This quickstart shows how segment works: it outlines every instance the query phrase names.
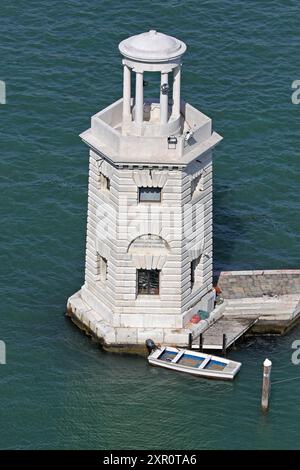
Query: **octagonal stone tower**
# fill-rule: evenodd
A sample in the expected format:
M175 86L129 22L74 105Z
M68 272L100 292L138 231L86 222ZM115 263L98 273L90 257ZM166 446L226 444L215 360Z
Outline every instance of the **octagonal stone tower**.
M123 97L92 117L90 129L80 135L90 150L90 161L85 281L81 289L68 300L68 315L81 327L98 338L105 348L132 350L143 348L145 340L149 337L160 343L186 346L189 333L194 327L189 319L201 309L211 313L214 303L214 292L212 288L212 150L221 138L212 128L211 119L181 99L180 92L182 58L187 46L178 39L153 30L126 39L118 45L123 58ZM157 97L146 97L146 73L150 80L158 75Z

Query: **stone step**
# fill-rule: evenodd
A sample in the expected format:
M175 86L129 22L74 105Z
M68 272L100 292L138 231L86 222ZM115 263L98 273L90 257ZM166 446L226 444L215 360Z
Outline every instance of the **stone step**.
M295 302L291 303L283 302L279 302L281 303L267 304L234 304L236 305L228 304L226 306L226 310L235 310L244 309L249 310L247 309L254 310L260 309L262 308L267 310L276 309L283 309L281 308L288 309L295 309L299 303Z
M280 298L280 299L265 300L261 299L257 300L250 300L244 301L241 299L235 299L237 300L230 299L226 300L226 303L230 305L239 305L241 304L246 305L251 304L256 305L258 304L271 305L283 303L292 304L299 302L300 298L296 298L292 299L288 298L284 299Z
M242 311L245 312L251 313L251 312L255 313L266 312L279 312L283 311L288 312L292 312L297 309L295 307L279 306L275 307L277 308L267 308L263 307L253 308L248 308L242 307L234 309L228 308L226 308L224 312L233 314L237 314Z
M260 304L262 303L267 305L271 304L282 303L295 303L299 301L300 297L296 297L298 298L278 298L270 300L268 299L260 299L262 298L256 299L255 298L246 300L240 299L227 299L226 302L233 305L238 304Z
M241 317L258 316L263 319L272 320L280 320L282 321L291 319L295 316L299 309L300 294L289 294L276 297L263 297L253 298L231 299L225 299L224 317L230 319L240 316Z
M249 317L251 316L256 317L272 316L273 317L281 317L285 316L290 318L294 311L287 312L286 310L279 310L275 312L274 311L270 311L268 312L264 310L262 310L259 312L254 312L244 311L240 310L239 315L240 317L244 316ZM232 312L232 313L225 311L223 316L233 318L237 317L237 312Z
M264 297L243 298L235 299L226 299L227 302L236 303L250 303L248 302L257 303L261 303L259 302L267 303L271 303L285 301L295 301L299 300L300 296L298 295L296 296L282 296L269 298L269 297L264 298Z
M295 305L289 306L291 305L280 304L282 305L271 306L273 307L267 307L262 305L253 307L254 306L247 306L243 305L236 307L227 307L226 306L225 311L230 312L228 311L235 312L239 312L240 310L257 312L261 310L268 311L277 311L282 310L291 311L295 310L296 306Z

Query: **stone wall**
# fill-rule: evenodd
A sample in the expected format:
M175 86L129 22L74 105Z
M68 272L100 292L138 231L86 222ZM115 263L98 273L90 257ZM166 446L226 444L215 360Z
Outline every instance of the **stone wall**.
M158 328L182 328L194 313L203 297L212 292L212 152L208 152L198 161L194 161L183 168L176 166L139 167L138 165L114 165L90 150L88 210L85 281L80 294L82 299L110 325L116 328L146 328L154 326ZM139 269L160 270L159 296L138 295L137 282L137 273ZM140 187L161 188L161 200L159 205L139 202L139 191ZM200 258L195 275L195 282L191 289L191 262ZM159 241L159 245L153 245L154 239Z
M230 299L248 297L260 297L264 295L276 295L300 293L300 270L266 270L262 271L223 271L214 273L214 285L218 285L222 292L222 297Z

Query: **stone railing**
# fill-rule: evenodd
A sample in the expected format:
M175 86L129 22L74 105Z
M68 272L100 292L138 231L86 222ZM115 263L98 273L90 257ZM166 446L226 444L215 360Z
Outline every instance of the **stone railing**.
M214 285L218 285L222 292L222 297L227 298L260 297L264 295L272 295L295 294L300 293L300 269L298 270L291 270L237 271L223 271L214 273Z

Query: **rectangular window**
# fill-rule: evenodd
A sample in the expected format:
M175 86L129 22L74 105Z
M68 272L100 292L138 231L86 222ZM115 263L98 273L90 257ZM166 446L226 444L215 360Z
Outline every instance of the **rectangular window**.
M161 188L157 188L151 187L150 188L146 187L143 187L139 188L139 202L151 202L149 203L156 202L161 202Z
M97 270L97 277L101 282L105 283L107 279L107 262L106 258L105 258L98 253L97 256L97 265L98 263Z
M197 268L200 262L200 258L202 257L199 257L197 258L191 262L191 287L192 289L195 283L196 278L196 274Z
M158 270L150 270L140 269L138 270L137 271L137 290L139 295L159 295L159 285L160 271Z
M194 198L201 193L204 189L204 175L203 173L195 177L191 182L191 194L192 198Z
M110 190L110 179L101 173L100 172L99 177L100 189L103 190Z

